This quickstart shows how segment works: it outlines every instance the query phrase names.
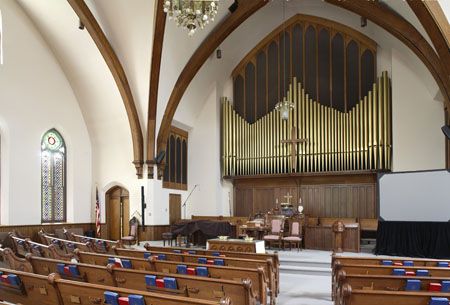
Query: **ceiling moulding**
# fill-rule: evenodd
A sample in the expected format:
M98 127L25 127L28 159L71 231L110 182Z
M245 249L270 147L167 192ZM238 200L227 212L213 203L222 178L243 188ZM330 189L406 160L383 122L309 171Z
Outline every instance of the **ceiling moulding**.
M143 173L144 154L143 151L143 135L138 115L135 104L127 78L121 63L97 21L89 9L84 0L68 0L69 3L80 20L80 21L85 27L95 43L110 70L115 81L123 101L129 121L132 138L133 148L133 159L132 163L135 165L137 177L142 179Z

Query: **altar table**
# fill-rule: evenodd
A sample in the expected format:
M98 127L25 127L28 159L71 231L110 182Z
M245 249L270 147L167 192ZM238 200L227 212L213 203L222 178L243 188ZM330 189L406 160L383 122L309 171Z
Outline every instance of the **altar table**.
M238 252L255 253L265 253L265 242L262 240L258 240L248 241L241 239L229 239L225 240L217 239L209 239L207 242L207 250L228 251Z

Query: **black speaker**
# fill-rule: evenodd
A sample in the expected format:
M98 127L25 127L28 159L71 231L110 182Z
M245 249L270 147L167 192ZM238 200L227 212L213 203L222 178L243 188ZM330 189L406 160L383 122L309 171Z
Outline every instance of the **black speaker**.
M157 156L156 156L154 161L155 161L156 164L160 164L163 160L165 156L166 152L163 150L159 152Z
M444 133L448 140L450 140L450 125L445 125L441 128L443 132Z
M227 9L231 12L229 13L233 13L237 10L239 3L238 5L238 0L233 1L235 2Z

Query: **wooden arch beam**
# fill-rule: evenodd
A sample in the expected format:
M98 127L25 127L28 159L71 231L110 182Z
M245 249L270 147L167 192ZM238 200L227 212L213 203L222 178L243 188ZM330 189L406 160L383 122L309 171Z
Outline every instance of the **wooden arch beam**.
M327 2L355 13L370 20L390 33L400 40L414 52L425 65L431 73L438 85L444 97L446 105L450 105L450 80L443 67L439 57L431 46L414 26L401 16L391 9L377 1L355 0L350 1L330 0L324 0Z
M156 121L157 108L161 61L166 20L166 15L163 10L163 5L165 0L157 0L155 4L156 12L154 31L153 45L150 78L148 114L147 147L147 158L146 162L148 166L148 178L153 178L153 167L155 156Z
M142 172L144 160L143 145L143 135L138 115L135 104L127 78L122 65L100 26L84 1L85 0L67 0L85 27L95 43L110 70L118 88L124 104L130 125L133 147L133 159L132 163L135 165L138 178L142 178Z
M205 62L218 46L240 25L248 18L269 2L266 0L247 0L243 1L241 0L236 11L228 15L223 22L217 25L214 29L201 44L196 50L183 69L176 82L173 89L167 104L163 118L160 127L157 140L157 147L158 153L165 150L167 141L170 131L170 127L177 108L188 86L191 82L196 74ZM158 176L161 176L164 165L159 168Z

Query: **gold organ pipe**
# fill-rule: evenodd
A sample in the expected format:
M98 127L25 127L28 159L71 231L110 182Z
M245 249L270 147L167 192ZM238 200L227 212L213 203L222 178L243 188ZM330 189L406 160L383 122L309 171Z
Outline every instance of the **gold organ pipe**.
M378 145L379 161L379 169L383 169L384 160L383 159L383 147L384 143L383 138L383 91L383 85L380 77L378 80L379 93L378 96L378 118L379 122L378 127L378 139L379 147Z
M371 91L369 91L368 96L368 120L369 124L368 135L368 148L367 146L369 158L368 159L368 169L372 170L373 168L373 117L372 113L373 105L373 95Z
M391 94L390 90L390 81L388 77L387 78L387 73L385 70L382 74L382 75L385 80L386 84L386 94L385 103L387 110L386 117L385 115L386 125L386 130L387 137L386 135L387 148L386 157L387 161L385 167L385 169L390 169L391 167L392 144L391 137L392 128L391 127L391 107L390 98Z
M372 149L373 155L373 167L374 169L378 169L378 149L377 151L378 143L377 137L378 133L378 115L377 117L378 111L378 88L376 84L376 82L373 86L373 107L372 111L373 121L373 136L372 141L373 151Z

